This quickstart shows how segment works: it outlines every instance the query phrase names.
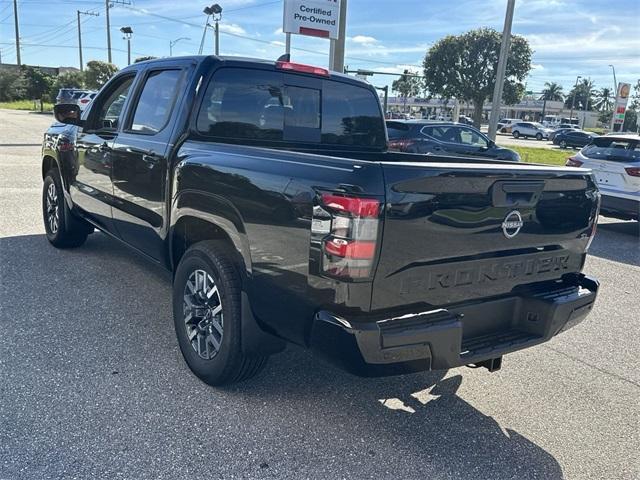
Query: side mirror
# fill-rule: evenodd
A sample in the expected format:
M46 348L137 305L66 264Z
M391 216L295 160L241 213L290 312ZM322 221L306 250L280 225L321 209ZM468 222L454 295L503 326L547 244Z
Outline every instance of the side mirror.
M487 149L490 149L496 147L496 143L492 140L489 140L487 144Z
M80 118L81 114L79 105L74 104L58 104L54 106L54 116L57 121L64 124L73 125L80 125Z

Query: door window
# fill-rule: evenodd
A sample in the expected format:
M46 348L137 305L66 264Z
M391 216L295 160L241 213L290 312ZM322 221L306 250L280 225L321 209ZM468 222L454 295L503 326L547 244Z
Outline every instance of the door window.
M135 77L133 76L123 77L111 90L111 93L107 95L106 99L98 107L98 112L97 116L92 124L95 129L106 132L113 132L117 131L123 107L130 91L131 86Z
M488 142L486 138L478 132L471 129L463 128L459 128L460 132L460 143L467 146L479 147L484 148L488 147Z
M155 134L162 130L168 122L181 82L181 78L184 73L180 70L165 70L161 71L154 71L149 74L137 102L129 130L133 132L144 134Z

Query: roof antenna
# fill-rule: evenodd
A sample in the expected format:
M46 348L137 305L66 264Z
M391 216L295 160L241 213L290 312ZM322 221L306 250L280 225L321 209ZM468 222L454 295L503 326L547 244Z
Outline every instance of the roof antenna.
M290 54L288 53L286 53L282 55L277 59L277 62L290 62Z

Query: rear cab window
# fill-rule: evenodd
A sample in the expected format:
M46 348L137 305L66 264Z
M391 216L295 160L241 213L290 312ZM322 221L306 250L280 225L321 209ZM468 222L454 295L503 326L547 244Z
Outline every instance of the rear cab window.
M196 119L196 129L199 134L221 142L259 144L276 147L292 143L384 149L386 145L386 133L377 95L367 88L319 77L305 76L266 70L235 67L222 67L215 72L206 88Z
M636 162L640 162L640 141L633 139L627 139L603 136L594 138L591 144L586 147L582 150L582 154L590 159L603 160L632 163Z

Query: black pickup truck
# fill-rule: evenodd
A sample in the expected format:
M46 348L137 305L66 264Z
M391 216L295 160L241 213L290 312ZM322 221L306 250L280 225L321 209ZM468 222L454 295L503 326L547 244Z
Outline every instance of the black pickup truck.
M319 68L280 60L276 62L224 57L203 56L155 60L128 66L112 78L82 115L74 104L55 107L56 122L45 134L42 152L43 214L48 240L57 248L79 247L96 227L173 272L173 313L179 346L189 367L206 383L218 385L246 379L260 370L267 358L291 342L310 348L355 374L384 375L467 365L498 369L504 354L541 343L581 321L593 307L599 283L581 273L597 221L600 195L588 170L464 158L426 156L387 151L387 137L378 95L368 83Z

